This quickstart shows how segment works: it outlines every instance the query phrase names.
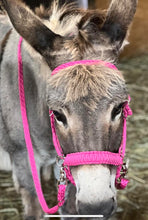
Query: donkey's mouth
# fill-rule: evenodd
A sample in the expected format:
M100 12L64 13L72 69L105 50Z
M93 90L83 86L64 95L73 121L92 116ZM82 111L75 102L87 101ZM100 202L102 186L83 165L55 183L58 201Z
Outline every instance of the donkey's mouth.
M112 215L115 213L117 206L115 202L111 200L106 202L102 202L99 204L94 204L94 205L86 203L82 203L78 201L77 204L77 210L80 215L89 215L93 216L94 215L95 219L98 215L98 219L107 219Z

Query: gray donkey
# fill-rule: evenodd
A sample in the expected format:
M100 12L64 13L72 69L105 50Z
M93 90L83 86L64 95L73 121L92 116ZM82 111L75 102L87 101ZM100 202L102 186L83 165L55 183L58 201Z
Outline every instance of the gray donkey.
M58 1L54 1L50 9L45 9L43 6L36 8L34 13L19 0L2 0L11 22L8 21L8 17L4 15L0 15L0 156L1 154L0 163L1 169L12 169L14 183L16 188L21 194L24 207L25 220L34 219L38 220L43 218L43 214L37 197L32 178L24 137L20 108L18 88L18 73L17 54L18 42L21 36L23 37L22 52L24 79L27 111L37 168L40 176L41 168L49 172L43 172L46 179L50 178L50 167L55 164L56 153L52 142L52 138L49 115L49 109L53 110L56 119L55 124L57 132L64 154L83 151L104 151L117 152L121 143L122 137L122 111L124 103L127 101L128 97L126 86L122 74L117 71L101 65L76 65L66 69L51 77L51 71L59 65L70 61L92 59L99 59L110 62L116 63L120 52L126 43L126 37L129 26L133 18L136 8L137 0L112 0L107 13L105 14L96 10L85 10L77 8L74 4L70 4L59 7ZM103 214L106 220L115 212L116 206L116 196L115 183L116 167L107 165L83 165L70 168L76 184L76 186L68 183L65 205L60 209L60 214Z

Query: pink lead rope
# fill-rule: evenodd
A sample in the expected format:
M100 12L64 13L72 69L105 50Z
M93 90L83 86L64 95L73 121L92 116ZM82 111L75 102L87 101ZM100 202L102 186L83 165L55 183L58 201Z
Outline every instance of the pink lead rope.
M126 144L126 116L133 114L127 103L124 108L123 127L123 132L122 143L119 149L119 153L113 153L106 151L100 151L80 152L68 154L64 157L56 132L54 122L54 116L52 112L53 111L49 111L50 115L51 125L53 138L53 142L58 155L58 158L63 160L61 167L61 175L58 187L58 204L52 208L48 208L46 201L45 201L37 171L32 143L30 135L29 126L27 116L26 108L24 87L23 72L23 67L21 51L22 36L19 41L18 48L18 81L19 89L20 105L23 125L24 133L25 140L29 158L32 175L37 195L43 211L49 214L53 214L57 212L59 207L63 205L65 201L66 179L69 179L75 186L75 183L70 170L70 166L75 166L87 164L109 164L113 165L118 166L116 176L115 184L118 189L124 189L129 181L123 177L126 175L126 167L123 163L123 159L125 154ZM104 61L98 60L83 60L79 61L76 61L63 64L58 67L53 71L51 75L53 75L57 73L61 70L75 65L82 64L88 65L101 64L113 69L118 69L112 64ZM67 177L63 177L64 174Z
M44 197L39 179L35 161L33 148L31 139L30 134L29 127L26 110L25 95L24 89L23 70L22 58L21 54L21 50L22 38L20 38L18 46L18 79L19 89L20 103L22 119L24 132L25 139L26 143L26 147L27 147L30 164L32 175L36 191L38 198L42 208L46 213L53 214L57 212L60 206L61 206L64 204L64 200L65 196L66 185L59 185L58 188L58 205L54 206L53 208L49 209L45 200Z

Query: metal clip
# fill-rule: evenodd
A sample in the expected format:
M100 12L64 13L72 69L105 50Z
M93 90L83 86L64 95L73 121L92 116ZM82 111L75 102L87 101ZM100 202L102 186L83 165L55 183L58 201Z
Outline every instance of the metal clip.
M120 173L120 177L123 177L121 178L126 177L124 176L128 173L128 169L126 163L123 163Z
M56 163L58 167L61 167L63 165L65 157L63 156L65 155L61 156L57 155L56 158Z
M67 185L67 180L66 175L63 164L60 169L60 177L58 181L58 185Z
M53 110L49 115L50 118L53 114Z
M65 169L65 166L63 165L64 163L64 158L66 157L62 156L57 156L56 159L56 163L59 168L60 166L60 177L58 181L57 180L58 185L67 185L67 182L66 173L64 169Z

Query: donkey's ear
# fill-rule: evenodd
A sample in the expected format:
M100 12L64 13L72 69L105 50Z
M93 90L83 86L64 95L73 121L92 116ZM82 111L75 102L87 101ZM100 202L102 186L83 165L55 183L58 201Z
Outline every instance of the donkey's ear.
M48 61L49 60L50 52L53 50L60 49L63 41L63 39L61 36L54 33L44 25L38 17L34 15L30 9L26 7L23 3L18 0L2 0L4 4L4 6L8 14L13 25L19 34L37 51Z
M139 0L112 0L108 10L105 22L102 28L103 32L110 38L111 42L112 43L116 44L117 48L120 49L124 40L126 36L129 25L130 25L136 10L137 2Z

